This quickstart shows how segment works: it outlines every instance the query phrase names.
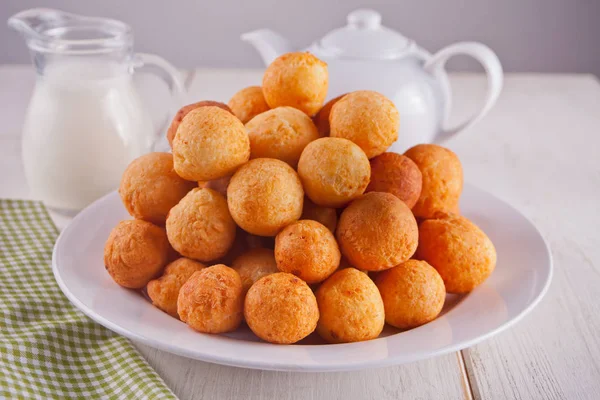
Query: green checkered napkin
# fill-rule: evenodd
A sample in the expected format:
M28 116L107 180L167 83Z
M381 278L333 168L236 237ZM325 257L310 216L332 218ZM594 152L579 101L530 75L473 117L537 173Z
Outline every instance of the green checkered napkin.
M128 340L96 324L75 308L62 293L54 279L51 269L52 248L57 236L57 231L41 203L13 200L0 200L0 398L90 398L155 399L176 398L156 373L145 361Z

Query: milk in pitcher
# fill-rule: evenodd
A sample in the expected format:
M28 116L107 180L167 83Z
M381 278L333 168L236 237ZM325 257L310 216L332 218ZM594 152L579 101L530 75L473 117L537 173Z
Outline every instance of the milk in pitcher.
M73 60L49 65L38 79L27 115L23 136L23 158L26 176L34 198L42 199L50 207L63 210L79 210L94 200L118 187L121 175L131 160L151 150L152 136L148 134L153 128L135 89L130 75L121 65L91 60Z

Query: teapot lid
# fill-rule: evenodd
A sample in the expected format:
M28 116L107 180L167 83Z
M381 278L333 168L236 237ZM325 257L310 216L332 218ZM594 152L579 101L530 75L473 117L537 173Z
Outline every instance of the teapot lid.
M359 9L348 14L346 26L334 30L325 35L316 46L318 52L333 57L367 59L391 59L398 58L412 48L414 42L397 32L381 25L382 15L371 9Z

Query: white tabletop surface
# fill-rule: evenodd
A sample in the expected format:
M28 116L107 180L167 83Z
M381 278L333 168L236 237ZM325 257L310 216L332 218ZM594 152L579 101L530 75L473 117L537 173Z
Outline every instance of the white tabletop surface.
M446 399L599 399L600 395L600 244L597 231L600 223L600 84L592 75L559 75L513 74L506 77L504 91L496 106L484 120L448 143L462 160L466 180L487 190L515 206L535 223L551 246L555 267L554 280L546 297L535 310L513 328L483 343L457 353L407 365L355 372L325 373L295 373L259 371L220 366L187 359L137 344L139 350L180 398L315 399L395 399L399 398ZM20 133L26 106L35 81L30 67L0 65L0 198L30 198L20 159ZM196 70L186 74L190 101L205 99L225 101L238 89L251 84L260 84L261 70ZM465 115L473 110L484 92L484 77L476 74L452 75L451 82L455 92L455 116ZM57 224L63 227L67 220L58 219Z

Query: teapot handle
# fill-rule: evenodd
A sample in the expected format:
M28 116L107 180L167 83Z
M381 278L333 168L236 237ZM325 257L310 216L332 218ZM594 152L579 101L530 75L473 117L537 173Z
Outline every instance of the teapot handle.
M173 65L161 57L153 54L141 53L135 53L133 60L133 66L134 70L144 67L150 67L152 72L164 81L168 86L171 96L171 105L167 112L163 121L159 124L160 128L156 131L156 135L152 141L156 149L162 151L166 151L170 148L167 143L165 134L167 125L170 121L170 117L174 114L184 101L185 89L180 73Z
M445 128L449 113L446 113L442 127L436 138L435 142L441 142L446 140L463 130L478 122L482 117L488 113L495 103L501 91L503 84L503 72L501 64L495 53L488 47L480 43L474 42L461 42L449 46L441 50L432 56L424 65L424 69L442 81L442 85L446 92L448 109L450 108L451 100L450 88L445 81L445 64L450 57L457 55L467 55L472 57L478 61L485 69L488 83L486 96L482 107L473 115L465 121L451 128Z

